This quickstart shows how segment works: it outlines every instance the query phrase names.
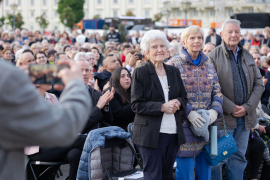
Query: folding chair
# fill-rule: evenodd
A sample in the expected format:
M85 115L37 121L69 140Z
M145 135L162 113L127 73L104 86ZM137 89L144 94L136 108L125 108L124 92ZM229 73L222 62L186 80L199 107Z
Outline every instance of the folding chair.
M107 139L105 140L105 144L104 148L112 148L116 146L121 147L127 144L131 150L133 155L136 159L137 160L140 167L140 169L132 169L127 171L123 171L118 173L114 173L110 174L107 169L101 156L101 163L107 175L109 180L116 180L120 177L124 177L133 174L138 171L142 171L143 168L141 162L132 146L128 143L127 142L126 140L117 138L113 138L111 139ZM144 178L140 179L138 180L144 180L142 179ZM127 179L126 177L125 179Z
M56 166L59 166L57 171L59 171L60 176L63 176L63 174L60 169L60 166L65 164L69 164L66 162L49 162L33 161L29 160L28 163L30 167L32 173L35 179L36 180L38 180L40 178L47 172L51 169ZM38 178L36 174L37 173L35 173L32 165L45 165L50 167L47 168L42 172L38 175ZM56 177L59 178L59 176L57 172L56 173ZM65 178L67 179L70 177Z

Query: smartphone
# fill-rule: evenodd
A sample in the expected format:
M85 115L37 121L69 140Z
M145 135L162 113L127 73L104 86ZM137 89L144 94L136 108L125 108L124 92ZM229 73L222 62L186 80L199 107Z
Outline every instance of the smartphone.
M136 55L138 58L138 60L142 60L142 54L136 54Z
M58 73L61 69L68 68L70 67L67 65L46 64L31 64L29 67L29 72L30 78L33 84L50 84L52 85L57 84L61 84L63 85L62 79L58 77Z

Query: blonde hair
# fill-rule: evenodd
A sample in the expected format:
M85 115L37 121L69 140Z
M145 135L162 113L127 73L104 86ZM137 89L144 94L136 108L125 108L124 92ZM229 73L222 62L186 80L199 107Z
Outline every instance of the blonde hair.
M33 51L34 48L39 48L40 50L40 46L38 44L34 43L35 44L32 44L30 49Z
M270 35L270 28L268 26L264 28L264 32L268 32Z
M202 36L203 42L204 40L204 32L200 27L196 25L191 25L193 26L190 26L182 31L181 36L181 40L186 43L187 40L190 35L195 34L198 32L200 32Z

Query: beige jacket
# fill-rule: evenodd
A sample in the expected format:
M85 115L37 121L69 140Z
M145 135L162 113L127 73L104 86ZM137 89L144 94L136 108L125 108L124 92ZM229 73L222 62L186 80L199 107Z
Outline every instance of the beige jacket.
M227 129L232 129L237 127L236 119L231 113L235 106L234 96L233 77L231 65L228 51L223 40L220 46L219 46L208 54L208 57L215 67L217 72L222 94L223 94L223 111ZM243 105L247 111L247 113L245 116L245 124L246 130L253 128L256 124L256 112L255 110L261 98L262 93L264 89L261 75L259 70L255 64L252 55L248 51L244 49L240 43L239 43L238 47L242 48L242 53L240 54L241 58L241 62L243 70L246 76L248 94L247 95L247 102ZM220 129L223 129L223 126L220 126Z

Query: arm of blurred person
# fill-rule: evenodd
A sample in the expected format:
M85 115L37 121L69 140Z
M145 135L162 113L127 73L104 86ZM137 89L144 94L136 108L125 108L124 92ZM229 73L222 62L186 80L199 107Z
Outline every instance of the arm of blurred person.
M91 105L89 94L82 80L82 77L80 69L70 61L70 69L64 69L59 72L59 76L65 77L61 80L66 84L58 105L50 105L38 92L30 81L28 76L22 71L9 65L0 62L0 89L1 93L0 98L0 116L5 118L0 120L0 146L7 150L18 149L22 149L26 146L36 145L45 146L66 146L72 143L84 126L89 115L89 109Z

